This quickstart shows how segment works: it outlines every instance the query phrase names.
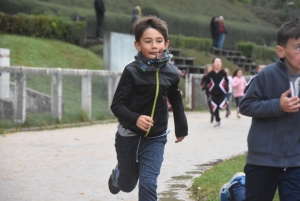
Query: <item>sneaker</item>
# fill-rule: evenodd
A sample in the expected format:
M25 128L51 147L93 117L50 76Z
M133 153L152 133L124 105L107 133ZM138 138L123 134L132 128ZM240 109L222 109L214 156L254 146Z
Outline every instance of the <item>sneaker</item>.
M112 194L118 194L120 190L114 183L115 183L114 180L114 169L113 169L108 181L108 185L109 189Z
M225 115L226 119L231 113L231 111L229 110L227 111L226 112L226 117Z
M239 172L234 175L233 176L229 182L224 184L221 188L219 193L220 201L231 201L233 200L230 193L230 188L235 184L239 183L243 185L245 185L245 173L241 172Z
M214 125L214 127L216 127L220 126L220 120L218 123L217 121Z

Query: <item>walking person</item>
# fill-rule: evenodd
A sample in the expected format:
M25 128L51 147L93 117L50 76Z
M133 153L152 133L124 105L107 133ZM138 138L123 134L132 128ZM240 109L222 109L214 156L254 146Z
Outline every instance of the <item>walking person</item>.
M201 86L202 90L205 90L207 103L211 116L210 121L212 123L214 119L214 116L213 111L211 107L211 97L208 87L209 79L208 81L208 76L207 76L210 71L211 73L212 69L213 69L211 64L207 64L206 67L205 71L207 72L203 75L203 76L201 80Z
M110 175L108 183L111 194L117 194L120 190L124 192L131 192L139 182L138 201L157 201L157 180L162 165L165 145L167 141L167 135L170 131L168 128L168 110L166 102L167 96L171 104L174 116L176 143L181 142L188 134L188 127L181 95L178 86L180 80L180 76L177 67L169 63L169 56L168 47L169 43L167 26L166 22L154 16L139 17L134 27L134 32L135 40L134 45L138 52L134 61L125 67L114 95L111 107L112 111L119 121L115 141L115 145L118 163Z
M227 76L225 72L222 68L222 62L220 58L214 58L212 63L213 69L207 76L209 81L209 86L208 84L209 91L211 95L211 107L213 111L216 122L214 125L214 127L220 126L221 122L221 119L219 115L219 109L225 109L226 107L226 95L228 91L228 81Z
M100 40L100 41L104 40L100 37L100 34L102 27L104 19L105 13L106 9L105 11L105 6L103 2L103 0L95 0L94 3L94 7L96 14L96 36L95 34L96 39Z
M252 117L252 122L248 135L248 151L246 164L244 168L245 176L239 174L231 179L231 181L222 187L220 191L220 201L272 201L278 188L280 201L293 201L300 200L300 123L299 125L300 114L299 94L300 86L300 17L282 25L277 32L277 42L276 51L279 58L276 62L265 67L258 73L246 93L240 104L240 110L242 114L247 116Z
M233 96L235 99L237 110L237 117L240 118L239 106L240 102L244 95L244 92L247 82L244 76L243 75L243 70L241 69L236 69L233 73L232 77L234 78L232 80Z
M226 109L226 113L225 117L227 118L231 113L230 108L230 101L232 94L232 76L230 74L230 70L227 68L224 69L224 70L226 73L228 81L228 91L226 95L227 104Z

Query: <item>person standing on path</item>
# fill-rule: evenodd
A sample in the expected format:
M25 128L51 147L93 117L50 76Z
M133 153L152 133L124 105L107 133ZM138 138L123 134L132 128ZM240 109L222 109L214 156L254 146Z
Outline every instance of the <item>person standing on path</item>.
M94 3L94 7L96 14L96 33L95 35L96 39L103 41L101 40L103 40L100 36L100 31L101 33L102 26L104 19L104 14L106 10L105 11L105 6L103 2L103 0L95 0Z
M216 117L216 122L214 125L214 127L220 126L221 122L220 123L219 109L225 109L226 107L226 95L228 91L228 81L227 76L225 72L222 68L222 62L220 58L214 58L212 64L213 65L213 69L207 76L209 81L209 85L208 86L211 96L211 106L214 113L215 119Z
M115 145L118 161L117 165L113 170L108 182L109 189L112 194L117 194L120 190L124 192L131 192L136 186L139 180L139 186L138 201L157 201L157 180L162 165L165 145L167 141L167 134L171 131L167 128L168 124L168 110L166 102L166 98L168 97L173 109L175 127L176 143L181 142L188 134L188 127L181 95L178 86L180 79L177 67L169 63L169 54L168 49L169 43L167 26L166 22L154 16L139 17L134 27L134 32L135 40L134 45L138 52L134 61L125 67L113 98L111 109L114 114L118 119L119 123L115 139Z
M299 105L300 87L300 17L282 25L277 32L277 42L276 51L279 58L276 62L265 67L256 76L245 95L240 104L240 110L241 114L252 117L252 123L248 135L248 150L246 164L244 168L245 176L245 182L238 182L244 180L242 174L239 178L234 179L221 189L220 197L221 201L272 201L278 188L280 200L285 201L295 201L300 199L300 126L299 122L300 116Z
M247 82L244 76L243 77L243 73L242 69L239 68L234 71L232 77L233 77L232 81L233 95L235 99L237 110L237 117L240 118L239 111L239 106L240 102L244 95L244 92Z
M206 72L203 76L201 80L201 89L204 90L205 90L207 101L208 107L211 115L210 122L212 123L214 119L214 116L213 111L211 107L211 97L208 87L208 82L209 84L208 76L207 78L208 73L212 71L212 66L211 64L207 64L206 67Z

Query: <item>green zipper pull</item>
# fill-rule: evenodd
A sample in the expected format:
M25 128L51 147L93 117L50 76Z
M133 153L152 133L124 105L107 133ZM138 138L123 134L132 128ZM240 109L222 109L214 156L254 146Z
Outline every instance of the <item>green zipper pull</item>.
M156 106L157 98L158 98L159 88L159 68L156 72L156 93L153 105L151 114L151 118L153 119ZM151 127L150 127L145 135L145 137L147 137L151 129Z

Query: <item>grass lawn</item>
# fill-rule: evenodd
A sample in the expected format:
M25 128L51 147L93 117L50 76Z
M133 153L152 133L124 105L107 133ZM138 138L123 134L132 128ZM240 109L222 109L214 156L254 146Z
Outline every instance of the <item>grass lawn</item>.
M222 186L229 181L230 181L231 177L237 172L243 172L244 166L246 162L246 154L240 156L234 157L218 164L206 171L199 177L195 179L191 189L193 193L195 200L200 201L204 200L209 201L219 201L219 191ZM279 201L279 198L277 193L273 201Z
M84 69L103 70L103 61L102 56L96 54L92 51L67 43L55 40L36 38L4 34L0 34L0 47L10 49L11 62L11 66L45 67L50 68L63 68ZM58 122L49 115L37 114L28 114L25 123L22 127L30 127L55 124L56 123L72 123L86 121L88 120L87 115L81 109L81 76L63 76L63 104L64 112L61 122ZM92 79L92 120L110 119L113 118L112 114L108 111L107 90L105 86L105 78L97 76L93 76ZM51 77L46 75L27 75L26 83L27 87L48 95L51 95ZM13 124L10 120L0 122L0 131L1 127L6 129L19 126ZM14 81L14 75L11 75L11 81ZM100 51L98 47L96 51Z

